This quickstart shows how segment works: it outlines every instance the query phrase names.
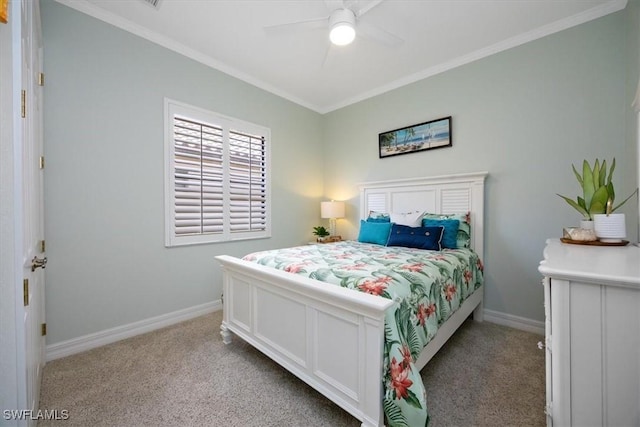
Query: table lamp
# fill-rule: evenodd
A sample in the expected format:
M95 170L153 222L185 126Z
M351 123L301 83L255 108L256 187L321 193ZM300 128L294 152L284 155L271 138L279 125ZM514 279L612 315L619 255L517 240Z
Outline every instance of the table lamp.
M335 237L336 218L343 218L345 215L345 203L341 201L333 201L321 202L321 218L330 220L330 235Z

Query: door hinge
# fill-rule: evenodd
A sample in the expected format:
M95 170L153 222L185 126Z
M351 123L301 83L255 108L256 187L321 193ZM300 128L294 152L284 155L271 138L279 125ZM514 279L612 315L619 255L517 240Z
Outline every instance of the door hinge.
M21 92L21 117L24 118L26 117L26 92L27 91L23 90Z
M29 304L29 282L28 278L24 278L26 279L23 279L23 300L24 306L28 306Z
M39 167L40 169L44 169L45 165L45 160L44 156L40 156L39 159Z
M38 85L40 86L44 86L45 80L45 74L42 72L41 71L38 75Z
M46 336L47 332L47 325L46 323L42 323L41 326L41 334L42 336Z
M44 253L46 249L46 247L45 240L41 240L40 243L40 252Z

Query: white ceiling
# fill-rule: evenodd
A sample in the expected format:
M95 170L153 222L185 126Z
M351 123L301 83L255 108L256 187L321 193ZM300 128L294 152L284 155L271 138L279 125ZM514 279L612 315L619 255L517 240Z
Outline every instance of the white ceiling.
M360 32L352 44L342 47L330 46L327 28L269 32L263 27L328 16L331 10L341 6L343 0L161 0L157 9L142 0L57 0L63 4L110 23L320 113L325 113L472 61L620 10L626 6L627 0L385 0L361 16L356 24L375 25L403 39L402 44L391 46L366 38ZM358 9L377 3L370 0L345 0L346 5Z

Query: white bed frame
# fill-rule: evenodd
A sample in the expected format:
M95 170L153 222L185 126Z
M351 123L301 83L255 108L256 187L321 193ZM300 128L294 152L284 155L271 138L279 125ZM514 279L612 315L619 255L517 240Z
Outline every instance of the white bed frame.
M363 426L384 426L382 373L385 310L394 304L391 300L321 282L222 254L215 258L221 263L223 272L223 319L220 332L226 345L231 342L232 333L245 340L361 421ZM485 172L366 183L360 185L360 217L364 219L370 210L389 212L405 212L417 210L442 213L471 212L472 246L483 260L484 190ZM482 321L483 287L475 291L449 319L441 326L436 335L423 351L415 364L421 370L472 312L476 321Z

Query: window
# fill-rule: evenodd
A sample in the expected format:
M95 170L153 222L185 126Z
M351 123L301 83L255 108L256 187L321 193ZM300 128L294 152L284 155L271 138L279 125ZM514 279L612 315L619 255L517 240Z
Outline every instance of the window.
M171 246L270 237L269 137L270 129L166 99L165 104L165 205L166 246Z

